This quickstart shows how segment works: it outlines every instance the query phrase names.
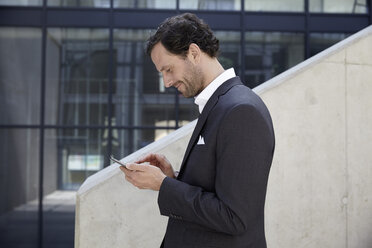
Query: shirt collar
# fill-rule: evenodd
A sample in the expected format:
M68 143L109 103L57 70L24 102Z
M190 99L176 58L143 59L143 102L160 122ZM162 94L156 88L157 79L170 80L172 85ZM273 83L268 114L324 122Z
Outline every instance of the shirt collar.
M216 78L199 94L195 97L195 104L197 104L199 108L199 111L201 114L206 104L210 98L220 85L221 85L226 81L236 76L235 72L233 68L229 68L231 69L226 70L222 73Z

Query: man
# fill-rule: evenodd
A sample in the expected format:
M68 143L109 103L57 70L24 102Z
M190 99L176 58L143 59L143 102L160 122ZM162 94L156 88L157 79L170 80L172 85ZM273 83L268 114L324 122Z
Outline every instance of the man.
M128 181L137 187L159 191L158 202L161 214L169 217L167 229L162 245L166 248L199 247L248 247L261 248L266 247L264 228L264 207L267 183L274 150L274 134L270 115L262 100L237 78L233 69L225 70L217 60L219 43L208 26L194 15L188 13L166 19L148 40L147 51L156 67L163 76L165 87L174 87L186 97L195 97L195 103L199 106L200 115L184 156L179 174L176 175L167 159L160 154L150 154L133 164L128 165L128 169L121 167Z

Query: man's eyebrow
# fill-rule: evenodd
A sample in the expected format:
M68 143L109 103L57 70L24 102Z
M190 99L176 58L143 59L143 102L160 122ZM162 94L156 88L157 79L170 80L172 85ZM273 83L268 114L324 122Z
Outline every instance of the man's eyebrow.
M166 68L170 66L166 65L164 66L162 66L159 71L160 72L161 72L166 69L168 69Z

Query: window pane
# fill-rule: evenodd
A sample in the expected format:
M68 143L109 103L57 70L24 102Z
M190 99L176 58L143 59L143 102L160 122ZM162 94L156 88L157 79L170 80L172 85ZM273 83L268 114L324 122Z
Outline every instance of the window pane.
M241 8L241 0L191 0L187 1L180 1L180 9L189 9L208 10L240 10Z
M47 0L48 4L48 6L52 6L69 7L92 7L105 8L109 8L110 6L110 0Z
M108 164L107 156L108 130L104 129L47 129L45 134L44 159L47 166L44 170L45 179L44 186L45 195L53 193L57 190L77 190L85 179L104 167L104 164Z
M85 178L94 173L99 169L103 168L103 164L100 160L103 156L99 148L101 146L98 142L102 142L103 137L97 138L104 132L99 129L87 130L89 129L45 129L44 156L44 177L43 189L44 193L43 204L43 241L44 247L59 247L74 248L74 242L75 206L75 191L85 179Z
M236 74L239 74L241 65L240 63L241 61L241 36L240 32L230 31L214 31L215 35L219 41L220 49L220 53L218 57L219 62L220 62L225 69L228 69L232 67L235 69Z
M114 0L114 7L121 8L142 8L161 9L175 9L176 7L176 0Z
M53 28L48 30L47 39L46 87L46 123L50 124L69 125L102 125L107 124L108 86L109 55L108 30L98 29L65 29Z
M39 6L43 4L43 0L0 0L0 5L17 6Z
M368 13L368 7L367 0L309 0L310 8L310 12L331 13Z
M57 190L44 195L43 201L43 247L53 247L74 248L74 236L75 214L75 209L76 191Z
M266 1L258 0L245 0L245 10L250 11L275 11L296 12L303 12L304 10L304 0L280 0L282 1L274 0L264 0Z
M41 58L41 30L34 28L6 28L0 28L0 120L0 124L38 124L40 121L40 112Z
M303 34L271 32L273 33L265 32L250 32L246 34L245 69L245 81L249 87L253 88L304 60L304 43Z
M337 33L311 33L310 36L310 55L312 56L320 52L333 45L349 36L351 34Z
M114 129L112 132L112 152L114 156L121 159L143 147L157 140L174 131L176 129L157 129ZM163 127L168 126L174 126L176 122L172 121L170 123L160 122L158 124Z
M114 45L115 53L114 57L115 73L113 103L113 115L114 113L113 126L124 126L150 126L155 127L155 121L160 120L166 121L175 120L176 107L175 106L177 93L175 89L165 89L163 85L162 79L151 60L144 52L145 42L150 33L148 30L115 30L114 39Z
M39 180L39 131L32 129L0 129L0 225L0 247L37 247L38 243L38 202Z
M123 129L125 130L117 129L113 129L112 134L112 152L113 156L120 159L125 157L139 149L151 143L154 139L150 136L146 137L147 136L142 133L151 132L150 130L136 129Z

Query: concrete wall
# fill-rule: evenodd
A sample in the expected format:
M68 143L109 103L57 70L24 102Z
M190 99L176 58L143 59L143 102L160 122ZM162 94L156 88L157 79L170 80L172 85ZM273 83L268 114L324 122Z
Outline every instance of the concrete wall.
M272 115L276 134L276 151L269 181L266 209L266 228L269 247L337 247L368 248L372 247L372 46L372 26L364 30L255 89L267 104Z
M276 150L269 180L266 209L266 230L268 247L278 248L299 247L342 247L365 248L372 247L372 135L372 27L369 27L254 89L265 101L272 115L276 134ZM137 190L127 182L115 164L90 177L77 192L77 202L75 236L75 247L157 247L161 240L165 229L166 218L160 216L156 201L157 192ZM162 139L127 157L123 161L132 161L148 151L165 153L169 158L178 167L195 122L182 128Z

